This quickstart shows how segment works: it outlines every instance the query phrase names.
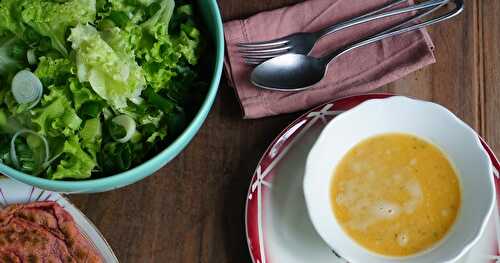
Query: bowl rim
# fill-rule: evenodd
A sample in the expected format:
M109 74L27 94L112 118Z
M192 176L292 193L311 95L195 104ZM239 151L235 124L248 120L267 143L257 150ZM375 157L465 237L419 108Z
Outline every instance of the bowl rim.
M449 110L443 106L433 102L415 99L404 96L394 96L386 98L369 99L363 102L351 109L333 119L329 122L334 122L349 117L350 113L362 111L368 105L373 104L386 103L392 101L405 101L411 103L416 103L432 107L446 113L452 121L458 124L473 137L476 144L483 159L487 160L489 164L487 168L489 174L488 179L491 192L490 200L488 208L485 212L480 224L473 231L473 237L464 241L465 246L459 251L450 255L445 262L452 262L460 258L471 249L473 245L477 242L484 232L489 218L493 212L496 198L495 196L494 181L492 176L493 170L491 162L488 154L484 148L476 132L468 125ZM321 230L324 224L318 221L311 208L312 197L309 185L309 181L312 176L310 174L310 159L314 152L318 152L319 144L322 138L326 137L327 127L325 127L311 149L307 158L303 183L303 191L308 215L316 231L330 248L336 249L335 244L331 244L325 234ZM394 260L410 260L425 254L432 249L419 253L405 257L395 257L380 255L365 248L358 244L358 246L368 252L368 254L381 260L391 261ZM350 256L346 255L343 251L336 250L334 251L350 262L357 262ZM344 233L349 239L353 239Z
M198 131L204 122L213 104L217 94L222 74L225 44L224 40L222 19L217 2L216 0L209 0L208 7L214 15L213 19L215 20L213 41L216 50L213 76L210 83L210 87L204 101L195 116L181 134L170 145L153 157L141 164L126 171L102 178L91 179L79 181L59 181L33 176L17 170L0 162L0 173L8 177L18 181L44 189L52 191L70 193L86 193L107 191L123 187L138 181L150 175L165 165L179 154L189 143Z

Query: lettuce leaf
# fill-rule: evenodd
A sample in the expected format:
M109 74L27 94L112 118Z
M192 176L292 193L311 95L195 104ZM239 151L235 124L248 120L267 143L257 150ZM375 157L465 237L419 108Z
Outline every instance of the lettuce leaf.
M159 31L163 31L162 34L168 34L168 26L172 16L174 12L175 4L175 0L161 0L159 6L159 10L150 18L141 25L145 30L149 31L149 33L153 35Z
M97 161L97 152L99 152L101 148L102 136L102 126L99 118L90 119L86 120L84 125L82 129L80 130L79 134L82 140L81 141L82 146L89 154L96 163Z
M38 65L34 73L41 81L44 86L47 87L51 85L64 85L68 80L75 73L72 73L76 71L74 63L67 58L59 58L45 57L41 57Z
M9 89L0 89L0 99L4 104L2 108L0 108L0 133L4 133L12 135L21 130L26 129L32 129L32 123L31 121L32 117L30 113L26 111L18 113L20 106L15 100L12 94Z
M51 85L62 86L67 86L70 94L69 94L74 106L74 109L78 112L79 116L90 116L90 118L96 118L105 103L92 89L88 83L80 83L76 77L75 73L76 71L76 65L67 58L61 58L41 57L39 64L34 74L41 80L45 87L50 87Z
M63 88L54 86L49 86L50 91L49 95L44 96L41 103L43 107L37 107L37 109L33 110L33 116L32 120L33 124L37 125L37 130L41 135L53 137L57 137L61 135L68 137L72 136L80 127L82 120L77 114L75 110L72 106L67 93Z
M19 5L21 1L17 0L2 0L0 3L0 36L9 34L13 34L20 37L24 31L24 27L22 23L15 18L19 17Z
M64 56L68 55L66 44L66 31L71 27L84 23L89 23L95 20L96 14L96 0L80 0L58 1L31 0L22 2L22 14L21 12L22 21L31 27L41 35L49 37L53 48L58 51Z
M98 117L101 113L106 104L92 89L88 83L80 83L75 77L70 79L69 89L71 93L74 106L78 113L78 115L84 119L89 119Z
M112 142L104 145L102 150L98 156L100 165L105 173L115 173L127 170L131 167L133 159L132 148L129 143L122 143Z
M99 13L99 16L107 18L115 23L115 25L124 26L128 22L135 24L143 20L146 13L145 6L142 2L145 0L136 1L124 0L108 0L107 2L109 3L105 9L105 11Z
M195 79L197 75L191 67L198 64L198 58L201 52L201 35L199 31L195 26L194 22L190 16L186 17L185 14L176 10L172 19L176 19L178 26L178 32L169 35L164 24L159 24L155 27L151 37L144 36L141 42L137 43L136 52L143 68L147 82L153 88L155 92L159 92L164 89L168 90L172 88L172 83L179 76L184 74L189 71L189 78ZM189 5L178 7L182 10L189 10L183 12L192 12ZM184 20L177 17L183 16ZM189 83L181 83L184 85Z
M0 0L0 161L12 166L7 146L13 133L21 129L31 129L47 139L51 155L49 163L42 163L41 146L36 136L26 136L15 141L24 171L54 180L77 179L104 176L129 169L161 150L183 130L198 102L193 101L199 91L198 60L201 56L203 40L195 22L192 6L185 1L165 0ZM28 67L32 68L44 87L44 95L38 105L31 109L17 103L10 90L10 81L15 72ZM118 130L108 126L113 117L122 114L132 117L137 124L137 128L131 140L126 143L116 141ZM27 63L27 51L32 59Z
M64 143L63 148L61 153L61 159L58 164L55 165L55 169L49 169L47 173L47 178L54 180L69 179L67 178L76 179L85 179L91 177L92 171L96 165L95 160L86 152L81 148L79 138L76 136L70 136Z
M104 40L96 29L89 25L79 25L71 30L70 41L72 42L72 46L76 51L76 56L78 77L81 82L89 82L95 92L115 108L120 109L127 106L127 100L133 101L138 99L146 83L142 69L136 62L133 55L130 51L124 50L118 45L111 46ZM109 42L113 44L116 42Z

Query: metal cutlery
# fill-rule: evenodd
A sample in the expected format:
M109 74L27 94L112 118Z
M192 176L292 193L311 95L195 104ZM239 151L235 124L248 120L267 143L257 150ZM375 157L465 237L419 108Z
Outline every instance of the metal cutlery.
M241 53L247 64L257 65L266 60L289 53L308 55L319 40L333 33L358 25L379 19L406 13L443 5L451 0L432 0L406 7L394 10L386 11L402 3L407 2L407 0L396 0L379 9L359 17L343 22L339 23L316 32L302 32L293 34L274 40L251 43L241 43L237 44Z
M464 10L464 0L455 0L448 3L454 3L455 8L451 11L437 17L422 22L414 23L425 15L432 13L443 6L439 6L416 16L402 23L382 32L366 38L326 55L318 58L301 54L294 54L290 53L276 57L266 61L255 68L251 75L251 82L255 85L259 87L272 90L287 91L299 91L309 88L323 79L327 71L329 63L338 57L357 48L362 47L387 38L413 31L438 23L442 22L456 16Z

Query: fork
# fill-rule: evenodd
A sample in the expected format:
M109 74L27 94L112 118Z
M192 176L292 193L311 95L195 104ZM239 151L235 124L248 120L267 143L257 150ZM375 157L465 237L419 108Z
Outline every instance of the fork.
M353 19L339 23L315 32L302 32L296 33L277 39L268 41L249 43L238 43L239 51L247 64L254 65L258 65L264 61L287 53L302 54L307 55L319 40L331 34L353 26L365 23L378 19L429 8L434 7L438 7L448 3L451 0L431 0L400 9L384 12L393 7L407 1L408 0L397 0L377 10Z
M441 11L443 6L447 6L449 10L448 4L435 7L430 11L425 11L426 15L437 13L442 15L421 21L423 15L419 14L402 23L376 34L354 42L320 57L314 57L309 55L299 54L285 54L266 61L259 65L252 71L251 78L251 82L258 87L271 90L284 91L298 91L307 89L313 86L324 78L327 72L330 62L347 53L355 49L398 35L421 29L431 25L439 23L454 17L461 13L464 9L464 0L450 0L449 3L453 3L454 7L452 10L443 14Z

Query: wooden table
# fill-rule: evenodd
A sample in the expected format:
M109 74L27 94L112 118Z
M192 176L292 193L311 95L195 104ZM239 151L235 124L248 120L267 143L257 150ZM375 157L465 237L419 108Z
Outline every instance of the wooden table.
M208 262L250 262L244 231L244 204L249 181L260 155L282 128L299 115L299 113L257 120L243 120L234 93L223 80L216 103L208 119L197 136L183 153L154 176L126 188L108 193L70 197L94 221L114 249L121 262L173 262L177 263ZM452 22L436 26L430 31L436 46L437 63L383 88L384 90L437 102L447 107L478 131L500 155L500 1L496 0L466 0L466 12ZM271 9L299 1L295 0L218 0L225 20L244 17L265 9Z

